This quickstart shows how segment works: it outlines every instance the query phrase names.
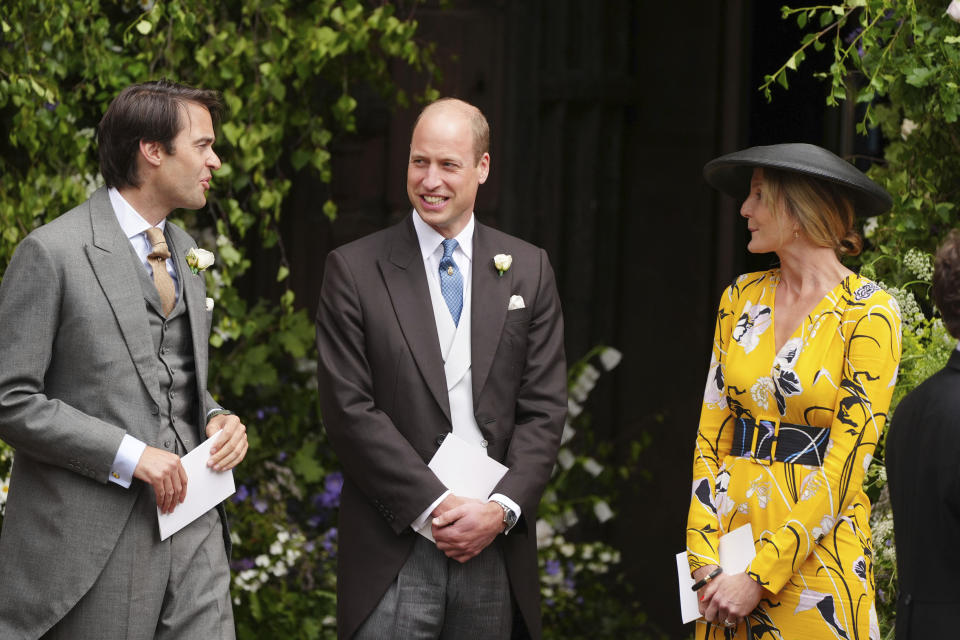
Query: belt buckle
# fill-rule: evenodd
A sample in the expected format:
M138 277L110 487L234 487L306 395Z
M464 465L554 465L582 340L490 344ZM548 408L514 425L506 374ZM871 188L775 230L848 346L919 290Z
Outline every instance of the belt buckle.
M781 421L779 417L771 419L766 418L756 419L751 444L751 455L754 461L767 466L771 466L775 459L775 454L778 434ZM769 423L773 425L772 442L771 440L769 458L763 458L759 457L757 447L761 423Z

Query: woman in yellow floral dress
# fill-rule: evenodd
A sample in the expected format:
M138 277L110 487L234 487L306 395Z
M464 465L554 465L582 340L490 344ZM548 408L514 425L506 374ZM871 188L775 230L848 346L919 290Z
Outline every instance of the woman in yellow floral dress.
M855 168L824 149L803 143L751 148L710 161L703 171L711 186L743 200L741 212L751 233L750 252L776 252L780 268L741 275L722 293L695 450L692 493L687 532L688 557L703 616L697 623L696 638L737 638L791 640L821 639L880 640L874 604L873 554L869 524L870 504L861 483L884 427L900 358L900 314L895 300L875 284L844 267L837 256L858 253L862 242L853 227L855 215L877 215L890 207L890 196ZM756 555L743 573L725 574L719 568L719 536L750 523Z

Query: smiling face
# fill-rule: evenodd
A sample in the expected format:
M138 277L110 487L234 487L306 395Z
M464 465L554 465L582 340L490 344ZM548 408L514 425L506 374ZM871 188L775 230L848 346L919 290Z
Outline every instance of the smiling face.
M752 253L760 253L775 252L792 240L796 224L785 211L785 206L780 206L780 215L775 215L768 206L763 193L765 186L762 169L758 168L753 171L749 194L741 206L740 213L747 221L747 225L752 237L746 248Z
M213 172L221 166L221 162L212 148L215 138L214 129L209 111L201 105L188 102L180 114L181 128L172 142L173 153L167 153L161 146L158 150L161 160L158 166L156 191L164 199L170 211L176 208L199 209L206 203L206 195Z
M433 105L424 112L414 130L411 141L407 178L407 193L412 204L422 219L445 238L453 238L461 232L469 221L472 214L479 185L486 181L489 170L490 158L488 153L483 153L478 161L475 154L474 139L470 121L470 106L463 103Z

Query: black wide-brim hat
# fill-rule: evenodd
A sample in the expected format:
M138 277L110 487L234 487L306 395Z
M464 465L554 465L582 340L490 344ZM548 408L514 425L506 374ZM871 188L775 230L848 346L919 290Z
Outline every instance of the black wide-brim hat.
M843 187L853 202L856 216L873 216L883 213L892 207L892 198L886 191L851 164L827 150L815 145L803 143L786 143L766 146L756 146L722 156L708 162L703 169L704 178L714 188L740 201L744 200L748 194L753 169L759 167L792 172L831 182Z

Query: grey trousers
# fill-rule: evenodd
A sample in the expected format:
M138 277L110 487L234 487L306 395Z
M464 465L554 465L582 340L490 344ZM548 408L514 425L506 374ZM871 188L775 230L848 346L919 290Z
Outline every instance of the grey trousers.
M513 614L508 577L502 551L495 543L464 564L448 559L432 542L418 535L412 552L395 580L379 603L354 636L354 640L456 640L466 638L473 640L506 640L510 638Z
M92 587L70 611L44 636L43 640L74 640L88 638L103 640L169 640L193 638L231 640L235 638L232 608L229 594L230 572L223 541L219 514L213 509L163 542L159 540L155 501L152 489L143 485L130 517L106 566Z

